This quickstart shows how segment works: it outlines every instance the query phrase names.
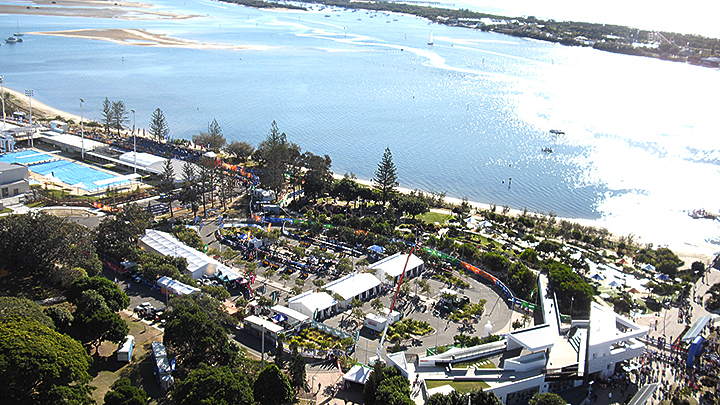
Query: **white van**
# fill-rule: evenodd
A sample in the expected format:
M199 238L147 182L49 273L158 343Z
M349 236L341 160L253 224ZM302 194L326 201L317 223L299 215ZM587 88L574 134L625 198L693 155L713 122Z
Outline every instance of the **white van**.
M127 335L124 343L120 345L117 351L117 360L119 361L130 362L132 358L132 354L134 349L134 337L131 335Z

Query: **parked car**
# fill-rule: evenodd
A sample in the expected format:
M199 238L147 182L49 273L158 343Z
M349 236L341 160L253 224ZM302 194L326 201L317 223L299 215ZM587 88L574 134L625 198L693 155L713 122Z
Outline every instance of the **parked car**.
M144 302L134 308L134 313L136 313L139 317L144 318L146 315L149 309L154 309L151 303L147 302Z

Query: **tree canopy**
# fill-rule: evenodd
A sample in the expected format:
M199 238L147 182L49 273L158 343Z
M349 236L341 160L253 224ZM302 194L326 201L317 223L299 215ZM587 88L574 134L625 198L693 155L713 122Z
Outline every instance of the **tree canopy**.
M65 335L57 332L33 319L11 317L0 319L0 391L7 403L22 404L51 403L61 402L69 397L82 400L77 403L89 403L89 388L87 384L91 378L88 372L90 359L80 343Z
M137 260L138 241L150 224L153 215L138 205L134 203L129 205L124 206L122 211L104 219L102 221L95 230L95 242L98 252L107 255L116 259Z
M55 326L54 321L44 312L42 307L35 302L25 298L11 297L0 297L0 319L4 319L10 317L18 317L30 319L33 319L50 328L54 328Z
M213 367L202 366L191 371L186 378L176 384L172 392L172 397L177 405L211 404L216 405L247 405L252 404L254 400L253 393L246 375L239 370L227 366Z
M164 343L170 351L177 355L179 366L182 370L187 371L195 368L202 363L214 366L233 365L237 357L237 347L231 344L225 330L195 303L190 301L176 299L171 302L171 307L166 315L167 323L164 336Z
M393 161L392 153L389 148L386 148L381 160L378 164L373 180L376 189L381 193L381 201L383 205L389 200L390 196L394 193L398 178L397 177L397 169Z
M275 364L270 364L263 369L257 378L253 386L254 396L254 400L262 405L278 405L287 403L292 401L293 397L292 389L287 378L279 369Z
M42 280L60 284L64 281L57 279L62 269L83 268L87 274L94 275L100 271L101 265L92 242L92 234L89 229L83 226L43 212L31 212L26 214L5 216L0 218L0 257L4 257L4 266L9 272L25 276L40 276Z
M165 117L161 109L157 108L151 115L150 126L150 133L156 141L160 142L166 135L169 130Z
M124 377L113 383L110 391L108 391L104 397L104 405L144 405L148 402L148 397L145 391L141 388L136 387L132 385L130 379L126 377Z
M222 131L216 119L214 119L210 124L208 128L208 132L202 132L202 131L198 134L192 136L193 141L211 150L215 151L219 151L226 144L226 140L222 133Z
M531 405L566 405L567 401L560 396L554 393L535 393L528 403Z
M81 296L83 292L90 290L96 291L103 299L109 310L116 312L129 306L130 300L126 293L119 288L119 286L109 279L99 276L89 277L81 278L75 281L66 292L66 296L69 302L78 305Z

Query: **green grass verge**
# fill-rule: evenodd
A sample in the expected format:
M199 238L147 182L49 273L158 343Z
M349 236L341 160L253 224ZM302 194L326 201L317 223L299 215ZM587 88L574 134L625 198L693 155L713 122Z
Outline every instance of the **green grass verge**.
M425 380L428 389L433 389L445 385L449 385L453 387L456 391L462 394L470 392L474 390L482 389L486 389L490 387L488 384L481 380L475 381L464 381L460 382L444 380Z
M6 207L4 208L0 211L0 214L8 213L12 212L12 209Z
M437 222L441 224L445 223L446 220L452 219L452 215L434 212L428 212L419 216L416 218L425 222L432 223Z
M485 359L479 359L473 360L463 362L455 363L451 367L461 369L474 368L496 368L496 365L492 361Z

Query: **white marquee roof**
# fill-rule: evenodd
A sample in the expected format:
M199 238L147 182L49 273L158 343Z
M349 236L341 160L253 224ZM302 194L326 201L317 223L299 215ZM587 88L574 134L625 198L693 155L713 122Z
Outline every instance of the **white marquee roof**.
M289 304L299 304L313 312L316 310L321 311L331 307L336 304L336 301L328 294L324 292L316 292L308 291L308 292L289 299Z
M200 289L193 287L187 285L178 281L165 276L164 276L157 280L157 284L161 287L164 287L165 289L173 292L179 295L183 295L199 293Z
M380 280L372 274L368 273L352 273L326 285L325 289L339 295L345 300L350 299L381 284Z
M160 254L175 257L184 257L188 263L188 270L192 273L199 269L211 266L215 272L220 272L229 276L235 274L239 276L239 274L218 261L181 242L171 234L151 229L147 229L145 235L139 239L149 247Z
M271 306L271 310L277 313L280 313L301 322L310 318L308 316L297 311L286 307L281 305L276 305L272 307Z
M137 162L136 162L139 167L147 168L157 163L163 163L166 159L161 157L146 153L137 153ZM135 164L135 159L134 152L128 152L119 156L119 160L132 165Z
M377 262L368 267L379 270L392 277L396 277L402 274L408 255L404 254L398 253L395 254ZM421 259L413 254L411 254L406 271L408 271L412 269L423 265L424 263Z

